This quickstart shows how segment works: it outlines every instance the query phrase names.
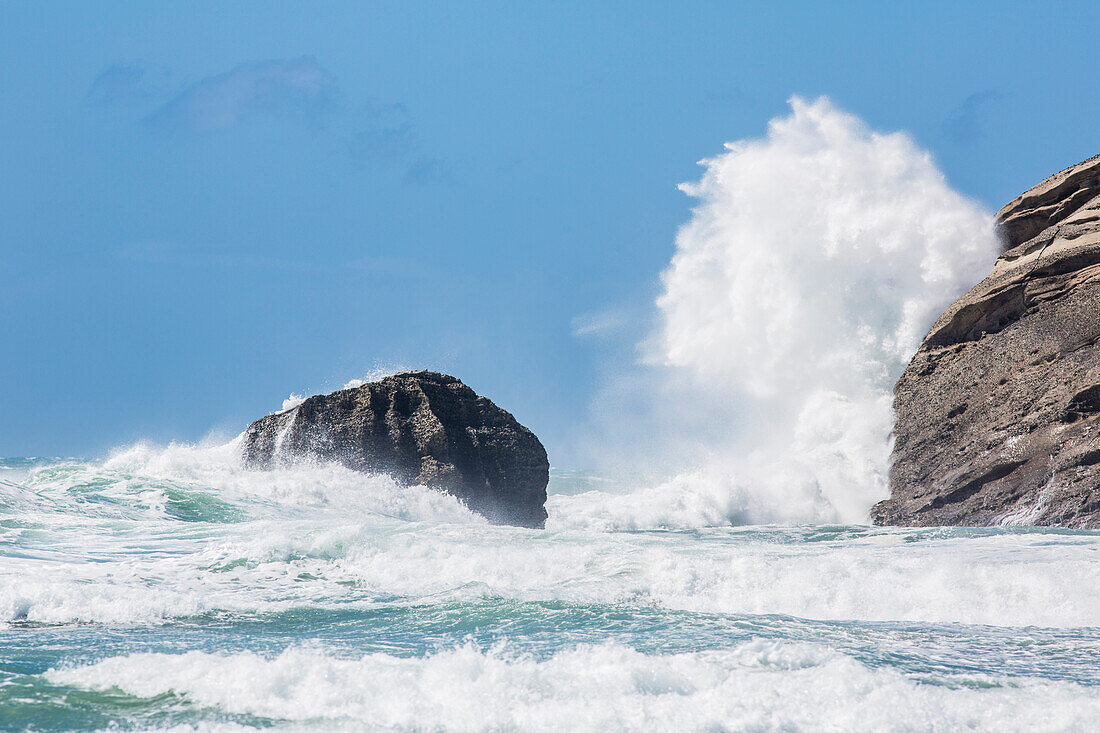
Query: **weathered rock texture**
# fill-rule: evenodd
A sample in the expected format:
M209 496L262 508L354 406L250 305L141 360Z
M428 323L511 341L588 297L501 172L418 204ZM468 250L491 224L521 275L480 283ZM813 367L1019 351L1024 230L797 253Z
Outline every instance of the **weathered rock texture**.
M296 407L255 421L245 432L243 446L245 464L257 468L269 467L278 460L308 457L337 461L356 471L390 474L401 483L425 485L452 493L492 522L542 528L547 515L544 507L549 466L546 451L536 436L506 412L453 377L429 371L399 373L355 388L310 397Z
M872 516L877 524L918 525L971 525L1022 524L1100 527L1100 159L1100 155L1056 174L1008 204L997 214L1007 246L990 275L954 304L937 321L895 388L896 420L890 498L873 507Z

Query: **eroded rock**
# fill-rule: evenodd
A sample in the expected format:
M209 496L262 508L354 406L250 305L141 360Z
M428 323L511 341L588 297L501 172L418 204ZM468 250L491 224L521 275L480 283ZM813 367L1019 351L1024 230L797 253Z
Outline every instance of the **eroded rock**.
M891 474L891 497L875 506L871 516L877 524L924 525L993 525L1007 523L1100 528L1100 159L1099 155L1048 178L1004 207L998 215L1007 246L990 275L945 311L933 327L895 388L896 425Z
M537 437L507 412L451 376L429 371L404 372L350 389L310 397L294 408L256 420L244 433L243 456L247 466L266 469L278 461L311 458L336 461L357 471L389 474L403 484L419 484L449 492L494 523L542 528L547 516L545 508L549 466L546 451Z

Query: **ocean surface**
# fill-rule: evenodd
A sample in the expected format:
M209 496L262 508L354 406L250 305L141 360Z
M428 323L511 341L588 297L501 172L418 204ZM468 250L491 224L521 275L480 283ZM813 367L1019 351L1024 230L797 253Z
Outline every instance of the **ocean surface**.
M5 459L0 466L0 729L508 731L1095 730L1100 716L1100 533L1043 529L905 529L862 526L709 526L714 514L681 506L673 517L638 506L630 486L555 470L546 531L490 526L448 496L324 465L298 465L263 473L240 469L233 447L138 446L100 461Z

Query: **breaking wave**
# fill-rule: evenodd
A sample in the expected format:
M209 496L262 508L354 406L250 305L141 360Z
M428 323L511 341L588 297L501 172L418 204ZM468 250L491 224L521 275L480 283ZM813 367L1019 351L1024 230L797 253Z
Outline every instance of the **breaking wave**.
M123 450L105 461L48 463L0 473L0 535L7 550L0 572L0 622L157 624L207 614L269 614L296 608L368 610L400 598L462 603L491 599L578 604L628 604L697 613L786 615L799 618L937 622L1059 627L1094 625L1100 614L1093 590L1100 582L1093 534L1018 530L916 529L816 526L695 530L675 532L620 532L624 514L641 511L626 504L597 508L580 522L559 509L598 492L567 494L569 479L554 475L546 532L490 525L448 495L327 464L286 466L270 471L248 471L236 459L233 447L137 446ZM700 511L690 506L670 506L640 524L662 524L679 511Z
M139 654L110 658L89 666L53 669L45 675L51 682L85 690L122 692L138 700L177 695L190 707L250 715L323 729L484 731L733 730L1009 730L1054 731L1087 729L1100 713L1100 702L1087 686L1023 678L1009 684L982 674L972 674L953 687L923 684L892 669L870 667L849 656L818 645L757 640L726 650L650 656L614 643L578 646L541 659L499 648L483 651L469 645L418 658L404 658L382 653L353 657L334 655L318 648L293 647L272 658L252 652L215 654L193 651L182 654Z
M941 310L986 275L1000 248L992 217L980 205L951 189L929 155L904 133L878 133L824 98L811 101L793 98L790 115L770 121L766 137L727 144L725 153L702 162L706 172L700 180L680 187L699 202L677 236L675 255L662 276L663 291L657 300L659 326L643 346L646 356L645 376L631 375L651 395L644 418L654 424L643 450L677 469L672 478L625 499L611 495L583 496L558 508L579 522L583 515L615 513L621 527L682 527L775 522L866 522L871 504L887 496L892 423L892 387Z

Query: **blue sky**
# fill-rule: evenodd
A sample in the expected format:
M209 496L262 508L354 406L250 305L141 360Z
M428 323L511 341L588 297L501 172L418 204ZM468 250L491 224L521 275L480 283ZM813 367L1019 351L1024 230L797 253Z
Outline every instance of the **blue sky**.
M453 373L509 410L542 437L558 466L574 461L570 448L600 382L630 358L691 202L675 185L699 176L696 160L719 153L726 141L760 135L793 95L826 95L879 130L907 129L936 159L954 187L995 209L1053 171L1099 152L1100 95L1089 74L1097 63L1100 11L1093 3L912 3L231 3L9 3L0 10L0 455L93 455L134 440L197 440L213 430L231 434L278 406L286 394L326 391L380 367L432 367Z

